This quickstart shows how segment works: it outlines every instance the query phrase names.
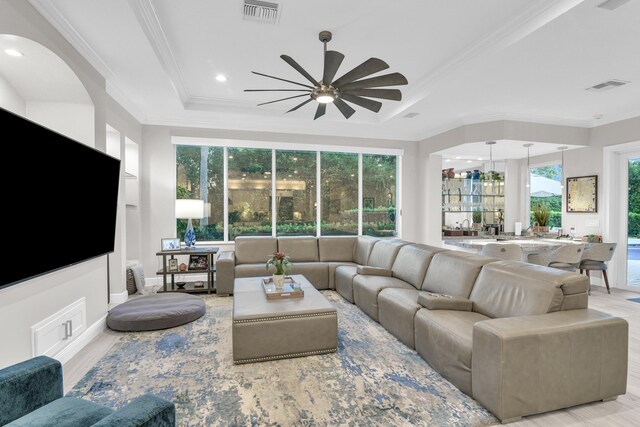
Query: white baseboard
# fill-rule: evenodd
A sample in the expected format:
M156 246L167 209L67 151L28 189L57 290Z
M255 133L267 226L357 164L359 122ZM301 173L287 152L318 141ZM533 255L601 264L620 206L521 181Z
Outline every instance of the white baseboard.
M88 328L82 334L54 356L52 356L64 365L66 363L74 356L78 353L96 337L106 329L106 315L105 315Z
M120 293L111 293L110 295L110 299L109 310L117 305L118 305L127 301L129 296L128 291L126 290Z

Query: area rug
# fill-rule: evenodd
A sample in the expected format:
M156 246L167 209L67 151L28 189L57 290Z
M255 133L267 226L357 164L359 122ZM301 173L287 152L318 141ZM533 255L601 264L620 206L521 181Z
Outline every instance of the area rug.
M339 319L338 353L241 365L233 365L231 350L231 320L232 298L206 297L207 311L205 316L189 324L163 331L123 334L114 346L67 395L86 399L115 409L121 407L132 399L145 393L152 393L176 403L178 426L294 425L313 426L329 425L376 426L382 425L477 426L497 423L496 419L478 403L458 390L436 372L414 351L406 347L356 307L332 291L323 291L324 295L337 307Z
M635 302L640 303L640 297L636 298L627 299L630 301L631 301Z

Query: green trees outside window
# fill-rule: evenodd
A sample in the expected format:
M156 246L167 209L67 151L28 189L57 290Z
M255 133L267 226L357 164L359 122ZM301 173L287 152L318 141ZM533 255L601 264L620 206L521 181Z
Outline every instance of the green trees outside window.
M533 225L535 221L533 217L533 212L536 206L545 206L549 212L549 221L548 226L551 228L555 227L558 228L562 226L562 194L553 194L543 189L534 189L532 186L532 192L530 196L530 224ZM560 165L552 165L550 166L534 167L530 168L530 177L533 178L534 176L543 177L553 181L558 181L561 185L562 173L562 169ZM537 193L545 193L541 196L536 196Z
M316 235L318 227L317 209L319 202L321 215L320 231L322 235L358 235L359 196L358 153L320 152L320 165L316 151L277 150L249 148L204 147L176 145L176 199L202 199L205 203L204 219L192 219L198 242L233 240L240 235L272 235L273 216L275 215L276 235ZM366 235L389 237L396 235L397 155L362 154L362 232ZM183 237L188 220L178 219L176 225L177 237ZM224 174L225 150L227 157L227 183L228 199L224 200L225 178ZM228 238L224 231L224 214L225 202L228 206ZM271 167L275 155L275 170ZM318 167L321 181L317 182ZM272 193L275 182L275 201ZM316 198L320 185L320 199Z

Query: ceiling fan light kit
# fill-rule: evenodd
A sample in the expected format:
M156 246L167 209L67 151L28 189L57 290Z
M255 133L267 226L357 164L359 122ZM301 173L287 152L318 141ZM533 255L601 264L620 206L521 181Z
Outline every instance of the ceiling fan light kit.
M308 103L315 100L318 104L314 120L325 114L327 104L333 103L347 120L356 112L348 103L354 104L374 112L378 113L383 103L368 98L374 98L398 101L402 99L401 91L397 89L378 89L382 87L404 85L408 83L406 78L401 73L394 73L368 78L364 78L389 68L388 64L377 58L371 58L351 70L336 80L334 78L344 58L340 52L327 50L327 43L333 38L330 31L321 31L318 36L324 47L324 67L322 79L317 81L293 59L286 55L281 55L282 59L309 81L313 86L253 71L254 74L304 87L306 89L246 89L245 92L305 92L300 95L296 95L258 104L259 106L301 97L309 98L287 111L287 113L297 110Z

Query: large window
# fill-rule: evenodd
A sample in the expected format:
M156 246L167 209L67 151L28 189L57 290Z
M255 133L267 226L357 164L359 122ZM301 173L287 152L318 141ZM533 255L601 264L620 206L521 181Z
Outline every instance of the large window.
M322 211L321 235L358 235L358 154L322 152L321 157L321 177Z
M381 237L395 236L396 226L396 156L380 155L370 155L366 154L362 156L363 168L363 234Z
M559 228L562 226L562 189L561 185L562 173L562 169L560 165L549 165L551 166L530 167L530 224L533 225L537 222L534 216L534 212L540 207L546 207L549 213L549 217L548 226Z
M176 199L203 199L205 207L204 218L193 218L197 241L230 241L241 235L357 235L360 231L366 235L388 237L397 236L397 171L398 157L394 155L364 154L338 152L208 146L176 145ZM187 223L187 219L177 219L177 236L183 238Z
M228 200L229 222L229 239L232 240L239 235L272 235L271 209L272 179L272 150L240 148L228 148Z
M316 230L316 152L289 151L279 150L276 154L276 189L277 235L316 235Z
M205 210L203 219L194 219L193 224L197 240L204 241L224 240L224 223L223 219L224 187L223 161L224 149L220 147L209 147L179 146L176 152L177 181L176 190L176 199L199 199L204 201ZM186 230L187 219L177 219L177 237L183 237Z

